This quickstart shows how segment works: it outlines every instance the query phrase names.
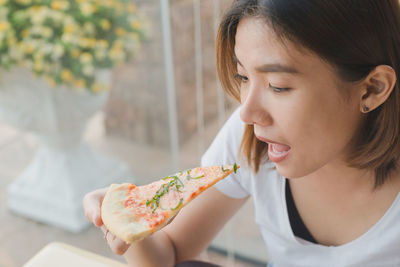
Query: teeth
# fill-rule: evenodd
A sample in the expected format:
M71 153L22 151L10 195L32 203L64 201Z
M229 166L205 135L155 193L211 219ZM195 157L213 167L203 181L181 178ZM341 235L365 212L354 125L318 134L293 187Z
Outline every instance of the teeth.
M286 151L278 151L276 150L274 145L271 145L271 152L273 152L273 154L278 155L278 156L284 154L288 152Z
M272 151L273 153L279 155L284 154L288 151L284 151L280 152L275 150L273 145L272 147Z

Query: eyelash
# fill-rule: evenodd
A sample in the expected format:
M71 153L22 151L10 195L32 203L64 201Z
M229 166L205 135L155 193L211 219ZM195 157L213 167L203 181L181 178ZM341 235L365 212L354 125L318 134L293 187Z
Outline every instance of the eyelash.
M247 82L248 80L248 78L244 76L237 73L234 75L234 78L240 80L242 82Z
M288 91L291 89L289 88L283 88L272 86L269 82L268 87L270 88L275 92L279 93L281 92ZM234 75L235 80L236 79L239 79L240 82L244 82L244 83L248 81L248 78L244 76L237 73L237 74Z
M269 83L269 88L270 88L275 92L279 92L277 93L288 91L291 89L289 88L282 88L273 86L270 84Z

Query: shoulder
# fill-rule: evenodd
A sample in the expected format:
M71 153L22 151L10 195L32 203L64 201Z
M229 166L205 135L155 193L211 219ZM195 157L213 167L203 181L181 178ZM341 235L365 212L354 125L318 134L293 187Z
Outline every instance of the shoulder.
M240 144L240 142L242 138L245 125L245 124L240 118L240 107L238 107L230 116L223 126L222 127L216 137L216 140L223 138L228 142L232 143L236 145Z
M210 146L204 154L202 158L202 166L221 164L226 164L238 161L238 154L241 141L245 124L240 120L240 107L234 111L230 117L222 127L213 141Z

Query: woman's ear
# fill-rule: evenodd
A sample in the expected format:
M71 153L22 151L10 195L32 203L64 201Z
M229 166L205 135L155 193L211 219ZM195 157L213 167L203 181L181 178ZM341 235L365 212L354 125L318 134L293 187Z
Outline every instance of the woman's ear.
M360 107L361 112L366 113L375 109L385 102L394 88L397 79L396 74L393 68L387 65L379 65L373 69L365 79L362 84Z

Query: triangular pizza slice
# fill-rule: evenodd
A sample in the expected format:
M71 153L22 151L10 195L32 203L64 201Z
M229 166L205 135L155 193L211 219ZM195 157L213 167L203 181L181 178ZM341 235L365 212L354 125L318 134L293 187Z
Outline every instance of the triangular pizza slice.
M101 215L104 224L111 233L128 243L140 240L165 226L176 215L179 210L204 191L239 168L236 164L230 165L225 165L205 167L200 167L177 173L154 182L147 185L139 186L132 184L112 184L109 188L104 198L101 209Z

